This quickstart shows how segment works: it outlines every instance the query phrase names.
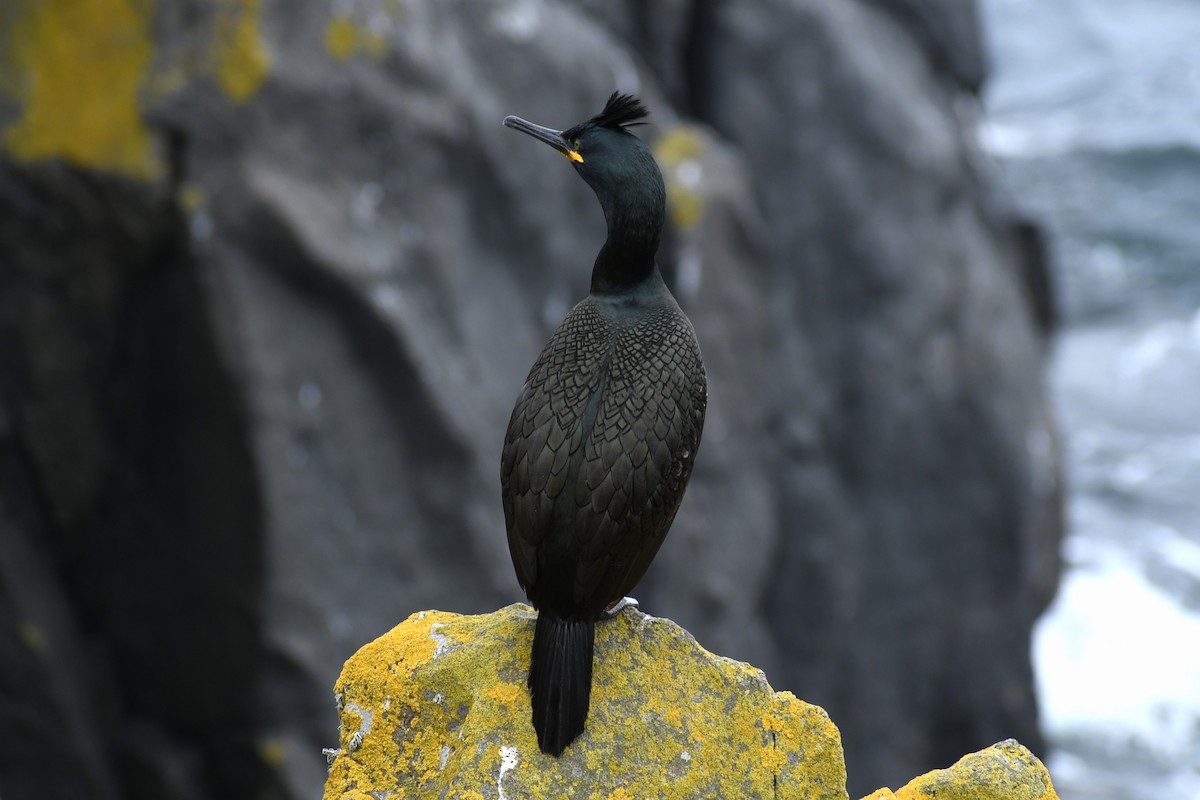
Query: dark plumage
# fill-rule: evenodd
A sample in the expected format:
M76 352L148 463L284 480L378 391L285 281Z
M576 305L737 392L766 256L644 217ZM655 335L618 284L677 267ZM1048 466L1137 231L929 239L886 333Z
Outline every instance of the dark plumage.
M634 587L656 554L674 518L690 476L701 435L706 404L706 378L693 328L662 281L655 259L665 215L663 178L646 145L626 129L648 114L636 97L614 93L600 114L561 133L509 116L504 124L536 137L565 155L598 196L609 232L593 268L590 295L576 306L556 330L529 372L508 426L501 464L502 493L510 551L519 582L538 611L529 678L535 726L541 750L558 756L582 731L589 707L594 622Z

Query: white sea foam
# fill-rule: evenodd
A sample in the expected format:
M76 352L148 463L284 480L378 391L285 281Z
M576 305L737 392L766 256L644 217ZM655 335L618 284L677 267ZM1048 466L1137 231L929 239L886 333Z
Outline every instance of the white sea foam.
M1147 580L1120 549L1089 547L1088 564L1068 571L1054 605L1037 626L1033 645L1044 725L1051 736L1067 736L1089 731L1132 738L1139 745L1181 761L1196 753L1200 707L1200 619L1181 608L1174 600Z

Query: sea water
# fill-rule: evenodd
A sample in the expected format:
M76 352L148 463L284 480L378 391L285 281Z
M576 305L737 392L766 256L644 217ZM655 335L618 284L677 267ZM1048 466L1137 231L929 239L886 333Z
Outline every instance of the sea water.
M1200 0L982 0L983 19L992 65L981 138L1020 206L1045 222L1063 319L1053 347L1050 381L1063 434L1069 485L1065 571L1058 597L1035 630L1034 653L1042 720L1052 748L1047 762L1063 800L1200 800Z

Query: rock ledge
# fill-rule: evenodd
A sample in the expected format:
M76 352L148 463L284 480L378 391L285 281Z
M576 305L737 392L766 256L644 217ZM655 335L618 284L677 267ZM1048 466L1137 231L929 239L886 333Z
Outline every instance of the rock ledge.
M435 611L419 612L350 658L335 688L341 709L340 747L333 752L325 797L357 800L372 797L595 797L599 798L712 797L846 798L845 772L839 733L824 711L785 692L774 692L759 669L708 653L677 624L629 609L597 627L593 696L587 730L559 760L539 753L530 720L529 697L523 682L536 614L526 605L513 605L491 614L470 617Z
M965 756L950 768L932 771L916 778L895 793L885 787L876 791L863 800L981 800L1058 800L1050 776L1043 764L1026 748L1013 739L1008 739L983 750Z
M646 797L795 798L848 798L840 734L823 709L771 689L761 670L708 652L677 624L630 609L597 626L593 695L587 730L558 760L538 752L532 727L525 671L536 616L531 607L517 604L486 615L466 616L437 611L419 612L355 654L346 664L335 690L341 715L340 748L328 751L331 763L325 800L362 800L398 797L508 798L572 797L623 800ZM952 767L920 776L898 791L881 788L864 800L1057 800L1047 769L1025 747L1010 739L963 758Z

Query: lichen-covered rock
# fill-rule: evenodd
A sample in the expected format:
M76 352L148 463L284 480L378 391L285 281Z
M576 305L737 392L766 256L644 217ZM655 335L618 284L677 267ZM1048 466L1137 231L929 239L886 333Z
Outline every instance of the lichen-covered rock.
M536 747L525 680L535 614L528 606L514 605L491 614L470 617L435 611L419 612L350 658L336 686L341 712L340 748L333 758L324 798L419 797L756 798L846 798L845 775L839 732L824 711L785 692L774 692L759 669L711 654L674 623L629 609L597 627L594 684L587 729L560 759L544 755Z
M901 789L894 792L887 788L879 789L863 800L978 800L1058 800L1050 776L1043 764L1026 748L1013 739L1008 739L981 751L965 756L950 768L930 772L916 778Z

